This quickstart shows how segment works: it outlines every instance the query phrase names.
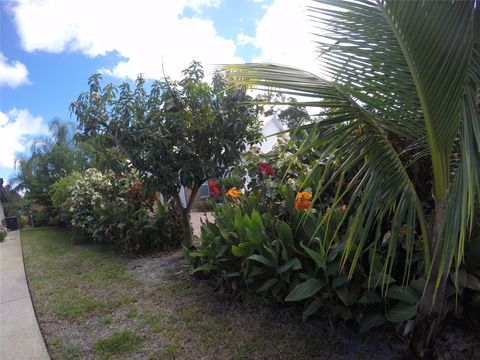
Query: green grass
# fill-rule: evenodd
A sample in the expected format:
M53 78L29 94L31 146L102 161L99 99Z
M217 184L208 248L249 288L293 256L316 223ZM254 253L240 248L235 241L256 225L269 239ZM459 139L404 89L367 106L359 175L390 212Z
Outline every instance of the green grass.
M144 283L135 277L128 260L100 247L91 245L74 245L66 232L51 228L22 230L21 235L28 281L33 295L34 304L52 360L59 359L135 358L154 359L283 359L382 358L373 356L362 357L353 353L346 357L343 352L339 358L339 342L319 335L316 326L301 322L301 312L269 308L259 304L239 306L224 300L207 284L194 278L169 279L151 283Z
M137 350L144 340L144 337L141 336L130 331L117 331L112 333L110 336L96 341L94 345L94 350L97 355L102 358L107 359L112 357L116 355L124 355L129 354Z

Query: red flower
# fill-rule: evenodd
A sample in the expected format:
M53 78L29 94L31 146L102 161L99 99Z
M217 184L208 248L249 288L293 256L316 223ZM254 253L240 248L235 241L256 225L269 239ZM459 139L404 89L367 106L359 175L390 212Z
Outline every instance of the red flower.
M221 191L216 187L212 188L211 189L211 195L214 197L220 196L221 195Z
M214 197L219 196L221 195L221 191L218 189L217 185L214 181L210 181L209 180L208 185L211 191L211 195Z
M266 163L260 162L258 167L258 171L260 172L265 176L270 176L273 172L272 168Z

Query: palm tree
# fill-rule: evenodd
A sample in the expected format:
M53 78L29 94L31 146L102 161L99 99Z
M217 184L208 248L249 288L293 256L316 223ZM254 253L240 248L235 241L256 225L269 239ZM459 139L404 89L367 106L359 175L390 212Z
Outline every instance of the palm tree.
M354 271L356 261L364 249L381 241L381 232L375 231L386 219L390 222L391 230L383 272L388 274L399 251L399 232L406 232L405 278L410 276L413 249L418 243L422 244L426 284L412 332L411 349L422 358L433 345L445 313L445 286L450 269L458 270L462 262L480 192L480 119L476 97L480 82L480 37L479 4L474 1L322 0L309 7L309 13L318 35L319 63L325 76L321 77L293 68L264 64L249 64L227 67L239 81L265 89L278 89L290 95L309 97L305 104L319 106L323 109L319 124L328 128L317 140L318 151L337 166L332 181L355 169L356 175L334 199L335 205L348 195L350 213L343 218L349 222L343 265L352 252L354 261L348 266ZM419 167L424 178L416 181ZM426 207L430 201L434 209Z

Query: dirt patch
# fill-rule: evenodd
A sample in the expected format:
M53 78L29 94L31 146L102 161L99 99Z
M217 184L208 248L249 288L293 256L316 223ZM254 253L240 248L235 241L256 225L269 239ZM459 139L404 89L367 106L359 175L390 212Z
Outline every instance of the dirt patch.
M191 266L183 256L182 251L177 251L172 253L153 257L144 257L132 260L128 262L127 268L135 278L147 284L165 284L174 281L179 281L189 279Z

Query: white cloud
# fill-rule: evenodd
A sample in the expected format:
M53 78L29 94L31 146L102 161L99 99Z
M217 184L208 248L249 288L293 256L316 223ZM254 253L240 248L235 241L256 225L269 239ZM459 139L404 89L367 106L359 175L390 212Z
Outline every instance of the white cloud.
M308 14L306 8L307 0L275 0L267 9L265 15L256 23L256 32L253 44L262 52L252 60L255 62L268 62L297 67L315 73L319 74L319 68L314 41L316 37L310 33L314 30L313 25L308 19Z
M198 17L205 6L218 6L218 0L187 0L165 1L139 0L69 0L17 0L10 8L13 13L23 48L28 52L43 51L55 53L76 51L94 57L112 52L116 52L126 59L105 71L116 76L133 78L141 72L147 77L156 78L163 76L162 64L167 75L178 77L181 71L194 59L209 64L240 62L243 60L235 56L236 48L234 41L223 38L217 34L212 22ZM192 8L197 15L193 17L181 16L186 8Z
M28 71L25 65L18 61L14 61L10 63L6 57L0 52L0 85L5 85L14 88L18 86L31 83L28 79Z
M244 32L237 34L237 43L239 43L241 45L251 44L255 44L255 38L243 33Z
M35 116L25 109L19 109L14 108L6 113L0 112L0 167L14 168L15 153L25 151L28 144L28 136L47 135L49 132L48 126L44 122L42 116Z

